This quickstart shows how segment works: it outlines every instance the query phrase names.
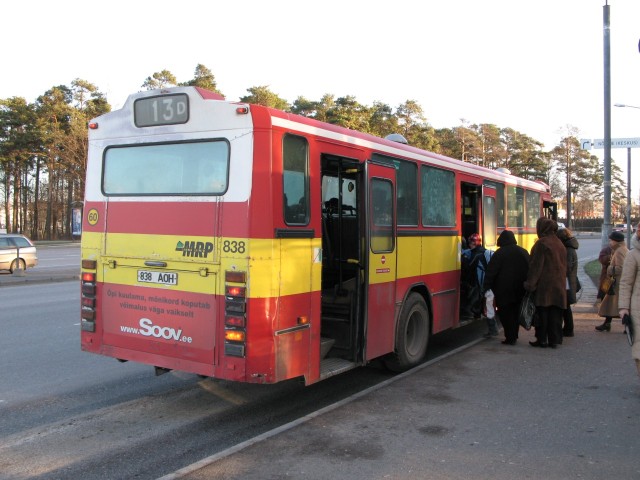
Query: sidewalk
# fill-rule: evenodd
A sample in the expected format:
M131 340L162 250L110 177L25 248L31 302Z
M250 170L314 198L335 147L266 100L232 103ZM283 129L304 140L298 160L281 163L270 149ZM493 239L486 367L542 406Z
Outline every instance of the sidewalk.
M80 277L79 268L55 270L44 270L36 267L23 271L21 275L13 274L8 271L0 271L0 288L7 286L25 284L57 282L73 280L79 280Z
M581 266L580 280L584 289L578 304L574 306L575 337L567 338L556 350L531 348L527 342L534 339L533 331L522 331L516 346L501 345L500 339L480 340L467 349L423 365L348 399L172 474L161 478L262 480L267 479L470 479L511 480L515 478L540 479L567 479L640 478L638 431L640 427L640 385L621 324L615 320L611 333L598 333L593 328L601 322L594 309L596 290Z

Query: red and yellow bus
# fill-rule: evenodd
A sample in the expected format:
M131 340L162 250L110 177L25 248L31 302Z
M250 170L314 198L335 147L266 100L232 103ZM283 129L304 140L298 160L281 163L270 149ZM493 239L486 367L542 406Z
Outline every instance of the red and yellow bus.
M271 383L302 376L307 385L382 357L392 369L407 369L423 360L431 335L460 325L460 258L462 239L479 231L487 248L495 248L498 233L506 228L515 231L519 244L529 249L535 240L535 222L541 215L556 216L548 186L425 151L392 140L380 138L257 105L226 101L217 94L195 87L179 87L131 94L123 108L96 118L89 125L89 145L81 252L81 347L85 351L152 365L159 374L173 369L240 382Z

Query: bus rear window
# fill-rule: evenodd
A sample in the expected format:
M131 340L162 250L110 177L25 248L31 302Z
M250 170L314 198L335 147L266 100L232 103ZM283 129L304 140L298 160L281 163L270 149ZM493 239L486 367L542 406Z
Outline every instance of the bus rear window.
M112 147L107 148L104 153L102 190L105 195L218 195L225 193L228 186L229 156L229 144L222 140L193 142L132 145Z

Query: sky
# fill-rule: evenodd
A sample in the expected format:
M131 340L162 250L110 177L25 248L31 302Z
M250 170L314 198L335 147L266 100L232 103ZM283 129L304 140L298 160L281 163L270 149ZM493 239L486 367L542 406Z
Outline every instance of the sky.
M230 100L237 100L253 86L264 86L291 103L299 96L318 101L326 93L339 97L350 95L366 106L378 101L394 107L413 99L421 106L428 123L437 128L452 128L464 121L514 128L552 148L574 127L580 138L604 138L603 5L610 5L611 103L640 106L640 0L393 0L324 0L318 3L296 0L199 0L165 1L114 0L93 4L77 0L23 0L3 3L0 34L2 74L0 98L22 97L31 102L50 88L80 78L95 84L115 109L120 108L129 94L139 91L146 77L167 68L180 82L192 79L196 65L202 63L213 72L219 90ZM640 108L611 108L612 138L640 138ZM612 149L612 157L626 173L627 149ZM632 150L632 170L640 173L640 149ZM603 150L591 151L602 158Z

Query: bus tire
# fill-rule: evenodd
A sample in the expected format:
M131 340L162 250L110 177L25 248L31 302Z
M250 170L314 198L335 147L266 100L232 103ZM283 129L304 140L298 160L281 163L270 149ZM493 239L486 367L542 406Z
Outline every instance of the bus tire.
M385 359L385 364L389 370L397 372L404 371L417 365L422 361L426 354L429 337L430 326L429 311L427 306L423 297L417 293L411 293L408 297L403 307L398 322L396 331L394 352L388 355Z

